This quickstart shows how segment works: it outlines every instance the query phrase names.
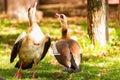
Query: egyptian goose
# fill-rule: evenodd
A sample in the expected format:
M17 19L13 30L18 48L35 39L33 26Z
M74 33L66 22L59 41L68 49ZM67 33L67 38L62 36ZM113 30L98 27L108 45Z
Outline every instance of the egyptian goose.
M33 4L32 5L28 10L28 16L30 24L30 27L29 25L27 33L24 32L18 36L17 40L15 42L11 53L10 62L12 63L18 54L19 58L19 60L16 64L15 67L19 68L17 72L14 76L16 78L20 78L21 76L21 69L25 69L32 68L32 64L34 67L34 71L32 77L35 78L36 70L36 66L40 60L42 60L45 56L50 46L51 42L49 35L44 35L41 30L37 23L36 24L35 15L37 2L33 2L35 3Z
M82 58L81 50L79 44L74 40L70 38L69 39L68 33L68 29L67 18L64 14L60 14L56 13L56 16L60 22L62 29L62 33L61 31L62 35L61 38L54 44L53 45L53 52L55 57L60 64L63 65L63 71L59 73L58 77L59 76L60 77L62 76L62 72L65 71L70 72L68 73L79 72L80 70L80 66L79 68Z

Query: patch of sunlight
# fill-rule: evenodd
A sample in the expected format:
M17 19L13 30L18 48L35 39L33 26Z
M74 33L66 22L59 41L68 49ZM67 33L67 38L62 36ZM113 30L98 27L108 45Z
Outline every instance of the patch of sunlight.
M99 63L96 65L99 67L104 67L105 65L105 63L103 62Z
M7 68L7 67L9 68L9 66L6 66L7 65L9 64L9 56L2 55L2 57L0 57L1 58L1 61L0 64L2 68ZM6 67L5 67L6 66Z
M52 35L53 34L57 36L60 35L60 30L59 29L57 30L51 31L50 34Z
M19 32L15 27L5 27L1 29L0 32L1 35L5 35L12 34L16 34L22 32L22 28L21 31L19 28Z
M109 28L109 33L114 32L115 34L115 28Z
M0 50L0 53L10 53L11 51L12 50L8 48L4 50Z
M87 65L92 67L95 66L95 63L92 63L84 62L81 64Z
M120 61L120 58L115 58L111 57L113 58L108 58L108 60L109 60L112 61L110 60L115 61Z
M11 64L10 61L10 54L4 53L5 54L1 54L0 57L0 66L1 64L0 68L3 69L11 69L11 67L12 67L16 64L16 60L18 60L18 58L15 59L14 63ZM9 66L8 67L8 65L9 65Z

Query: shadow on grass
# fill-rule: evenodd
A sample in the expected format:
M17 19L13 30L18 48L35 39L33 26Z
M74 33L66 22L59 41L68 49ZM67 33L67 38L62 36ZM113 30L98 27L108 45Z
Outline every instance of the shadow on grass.
M17 69L0 69L0 73L1 77L3 77L5 79L11 79L13 77L14 73L16 70Z
M7 44L11 46L12 45L13 45L19 34L14 34L16 35L0 35L0 43L3 44Z
M55 66L49 63L43 62L39 62L39 64L37 66L37 74L36 72L37 79L48 80L56 80L57 79L57 75L59 75L55 72L60 72L56 70L58 69L59 71L59 67L61 70L60 66ZM18 69L17 68L3 69L1 67L0 71L0 75L7 80L9 79L12 80L10 79L14 80L13 75L14 77L14 75L17 71ZM31 69L23 70L21 71L22 77L21 79L23 80L26 79L24 80L28 79L32 79L33 69L32 67ZM65 75L61 78L60 79L64 80L65 79L69 76L68 75L66 72Z
M82 71L77 73L73 73L72 79L70 80L119 80L120 76L119 73L120 75L119 61L115 61L114 64L109 65L107 66L109 67L105 66L102 67L97 64L102 63L104 62L104 60L107 65L109 61L107 61L106 62L104 58L100 58L92 57L93 60L92 61L88 61L87 57L83 57L83 63L81 65ZM58 72L61 71L61 66L57 65L50 64L49 62L50 61L46 59L50 57L48 57L46 58L37 65L37 71L36 75L38 80L69 80L69 73L65 72L64 72L62 77L60 78L56 77L58 76ZM7 80L16 80L13 77L15 73L16 73L18 69L14 68L12 68L12 67L8 69L7 67L7 69L3 67L4 68L0 68L0 76L6 79ZM33 68L32 69L22 70L22 76L21 80L32 80Z
M10 24L4 25L2 28L0 28L0 32L3 33L5 32L5 34L0 34L0 44L3 44L3 45L6 44L6 45L10 45L10 46L13 45L18 36L24 31L27 29L28 26L28 23L25 23L25 22L24 23L16 23L16 24L11 24L9 23ZM12 34L10 32L13 32L9 30L12 30L11 28L15 28L16 31L18 32L16 34ZM19 31L22 31L22 32L19 33ZM13 30L14 30L14 29ZM13 31L14 32L14 31ZM4 46L3 47L4 47Z
M59 66L55 66L49 63L44 62L40 62L37 66L37 74L36 72L37 78L39 80L39 79L42 80L68 80L69 78L69 73L65 72L64 72L62 77L60 78L56 77L58 76L58 72L61 71L61 67ZM77 73L73 73L72 80L77 80L75 79L79 80L83 80L96 79L94 78L98 79L97 73L99 72L99 68L97 67L91 66L84 64L82 66L81 64L82 70L82 71ZM8 79L12 79L14 80L13 75L14 77L14 75L17 71L19 69L13 68L9 69L0 69L0 73L3 78ZM22 80L27 79L32 79L33 69L32 67L32 69L22 70L22 78L21 78Z

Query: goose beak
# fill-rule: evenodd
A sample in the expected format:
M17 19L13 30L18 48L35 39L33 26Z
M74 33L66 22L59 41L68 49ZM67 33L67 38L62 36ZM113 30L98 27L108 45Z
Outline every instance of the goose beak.
M57 18L61 17L60 16L60 14L56 13L55 16Z
M37 4L37 1L35 1L31 7L36 8Z

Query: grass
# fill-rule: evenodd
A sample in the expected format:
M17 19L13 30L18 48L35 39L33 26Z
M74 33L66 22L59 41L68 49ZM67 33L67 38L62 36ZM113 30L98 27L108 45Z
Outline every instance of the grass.
M74 20L69 20L69 29L70 35L78 41L83 51L83 60L81 65L82 71L78 73L74 73L72 77L72 80L119 80L120 76L120 47L119 49L120 43L120 29L110 28L109 27L110 32L109 33L110 37L110 41L106 46L102 48L99 46L93 47L91 44L91 42L87 34L87 26L85 22L80 20L79 19L76 23ZM7 80L17 80L13 78L14 74L16 73L18 69L14 68L14 66L16 63L18 59L18 57L11 65L9 61L10 57L10 53L15 40L20 33L26 30L29 25L27 22L17 23L12 23L8 20L7 19L4 19L0 20L0 76L6 79ZM37 65L37 79L40 80L69 80L69 74L65 72L62 78L57 78L57 71L58 73L61 69L61 67L52 54L52 52L51 48L50 48L48 53L44 59ZM45 33L50 33L50 34L52 38L52 42L53 42L59 38L61 33L60 34L60 29L58 21L55 19L45 19L45 20L38 23L41 27L42 31ZM32 77L33 69L29 69L27 70L22 70L22 78L19 80L32 80L31 75ZM113 23L110 23L110 27L111 25Z

